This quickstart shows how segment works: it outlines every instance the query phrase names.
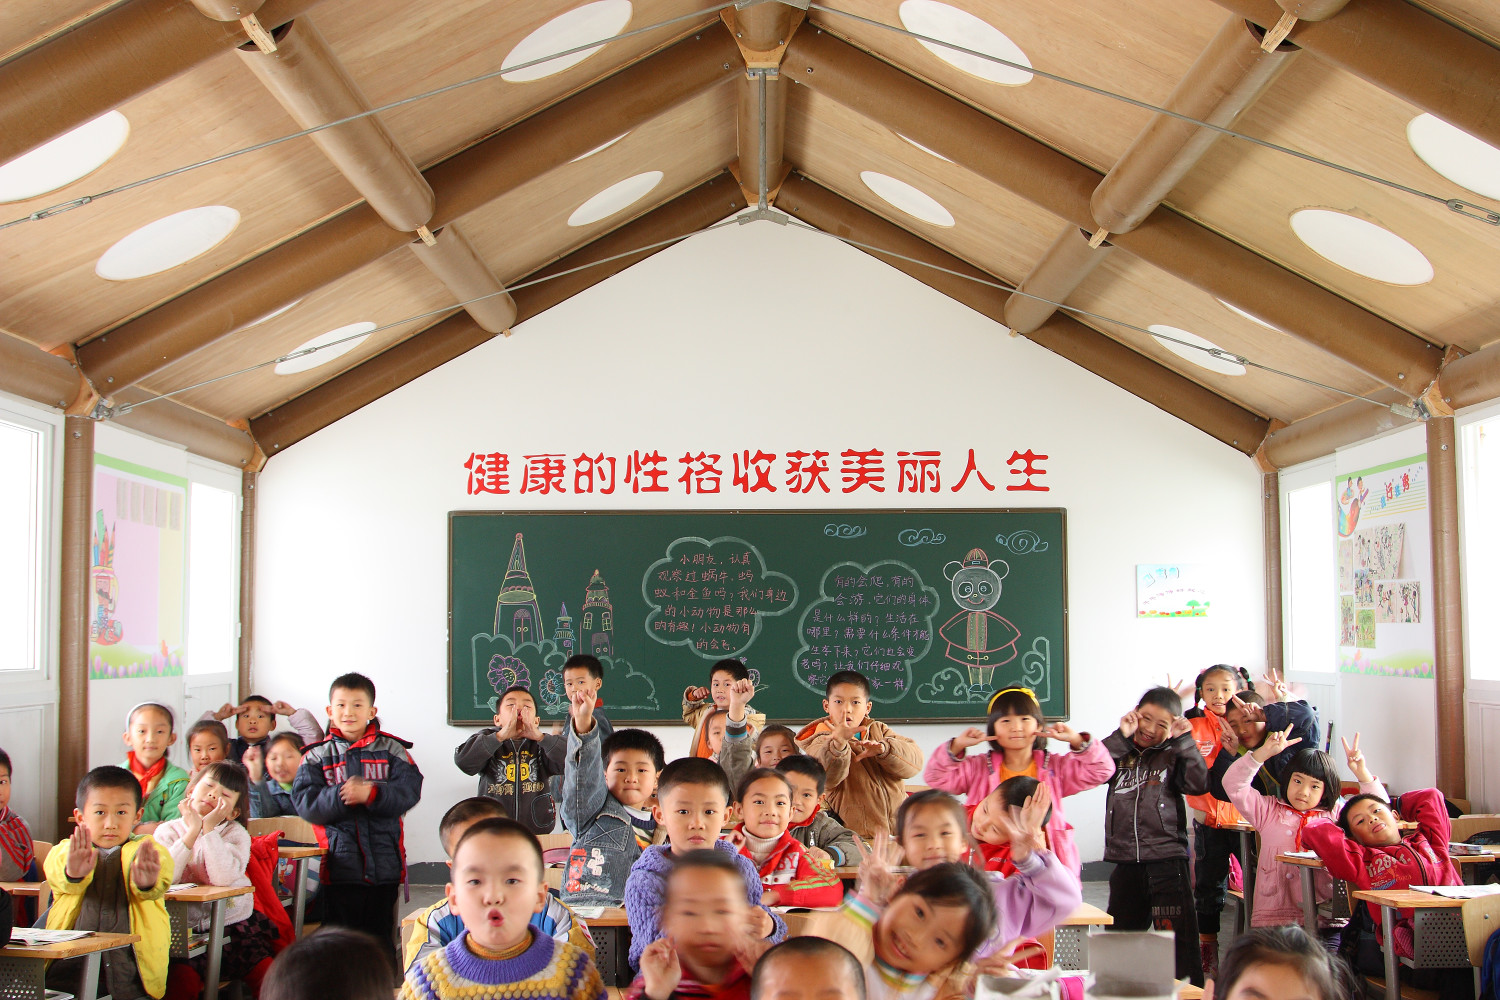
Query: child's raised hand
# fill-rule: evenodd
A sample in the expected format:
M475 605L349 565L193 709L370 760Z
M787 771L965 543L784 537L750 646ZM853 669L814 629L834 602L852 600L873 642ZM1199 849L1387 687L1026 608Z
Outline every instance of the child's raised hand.
M963 755L969 748L987 742L990 738L980 727L968 727L950 741L951 752L955 757Z
M215 712L213 716L216 721L222 722L226 719L230 718L239 714L241 707L228 702L226 702Z
M1132 710L1121 717L1119 725L1119 730L1124 737L1129 738L1134 735L1139 725L1139 714L1136 710Z
M1192 732L1192 722L1184 716L1177 716L1173 718L1168 730L1168 738L1173 739Z
M271 707L274 715L285 716L292 716L296 711L295 707L283 700L277 700Z
M698 686L694 687L690 686L685 690L685 700L692 702L705 701L711 698L711 693L707 687Z
M1041 731L1050 739L1068 743L1073 750L1080 749L1085 742L1083 736L1064 722L1059 721L1051 724Z
M856 836L855 842L860 854L860 861L857 879L857 892L877 905L884 905L900 886L901 878L893 871L900 848L888 834L882 831L876 834L871 848L866 848L862 840Z
M1034 852L1046 848L1045 823L1048 814L1052 807L1052 797L1049 786L1042 782L1020 808L994 810L995 820L1007 837L1011 845L1011 857L1014 862L1023 862Z
M767 940L768 930L767 934L752 938L748 936L734 948L735 957L747 974L752 972L759 960L771 946L771 942ZM774 920L771 927L774 929Z
M1231 697L1230 704L1243 712L1249 721L1254 722L1264 723L1266 718L1263 706L1242 701L1237 694Z
M232 816L234 809L229 800L221 797L215 801L215 805L208 814L203 817L202 822L205 831L212 831Z
M1280 702L1288 701L1290 696L1290 688L1282 673L1274 670L1268 670L1261 678L1262 682L1273 695L1273 700Z
M1352 745L1346 738L1341 738L1348 765L1355 778L1362 783L1369 783L1375 780L1369 769L1364 755L1359 746L1360 734L1356 731Z
M1256 760L1263 763L1286 749L1302 742L1301 737L1292 736L1295 727L1289 725L1284 731L1268 731L1262 746L1252 753Z
M729 693L728 714L729 718L737 718L742 722L745 718L745 711L756 689L753 680L746 678L734 681L730 687Z
M1177 693L1181 699L1185 701L1194 696L1196 692L1196 684L1193 680L1175 681L1169 672L1165 675L1166 681L1165 686Z
M596 700L594 693L585 689L577 689L568 694L570 716L574 730L581 735L590 732L594 727L594 715Z
M260 782L264 776L264 755L261 746L252 746L245 750L242 761L252 782Z
M137 888L142 891L148 891L154 887L160 875L161 870L160 857L154 841L145 841L136 853L131 868L131 878Z
M640 968L644 982L644 992L648 1000L667 1000L680 984L683 974L681 965L674 946L669 938L663 937L646 946L641 953Z
M92 845L88 829L79 821L70 837L65 871L68 878L79 881L93 871L97 858L97 853Z
M1212 719L1218 728L1220 736L1220 746L1232 753L1238 753L1240 742L1238 736L1224 717L1208 711L1207 716Z

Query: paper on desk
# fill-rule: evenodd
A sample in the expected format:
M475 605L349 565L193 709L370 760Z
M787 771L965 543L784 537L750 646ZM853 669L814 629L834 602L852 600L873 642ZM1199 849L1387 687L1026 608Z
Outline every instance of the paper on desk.
M11 930L10 943L32 947L76 940L89 936L92 932L85 930L71 930L16 927Z
M606 908L603 906L584 906L574 905L570 907L575 915L583 919L596 919L602 916Z
M173 883L168 888L169 892L198 887L196 883L189 882Z
M1433 886L1424 886L1414 885L1410 887L1412 890L1454 899L1472 899L1491 895L1500 894L1500 884L1484 884L1482 885Z
M1303 850L1301 851L1293 851L1281 852L1288 857L1293 857L1301 859L1318 859L1317 852L1310 850Z

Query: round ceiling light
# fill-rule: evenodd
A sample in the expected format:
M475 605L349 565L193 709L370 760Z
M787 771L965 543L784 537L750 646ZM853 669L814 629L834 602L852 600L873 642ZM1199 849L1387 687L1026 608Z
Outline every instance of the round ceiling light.
M929 195L905 181L874 171L863 171L860 175L862 181L872 192L897 209L922 221L942 227L952 227L955 223L954 217L945 207Z
M1216 298L1216 301L1222 306L1233 313L1241 317L1268 329L1279 332L1285 332L1278 327L1256 316L1249 312L1235 306L1225 300Z
M921 144L901 133L897 132L897 136L915 148L929 155L950 163L954 162L949 158Z
M298 346L290 354L306 351L313 352L277 363L274 367L274 372L279 375L288 375L306 371L328 363L360 346L377 327L375 322L363 321L332 330L311 339Z
M128 138L130 124L120 112L110 111L0 166L0 202L26 200L66 186L94 171L118 152Z
M568 219L568 225L576 227L585 226L609 217L627 208L647 195L659 184L663 177L662 171L654 170L641 173L617 182L594 195L577 208Z
M1240 376L1246 374L1246 368L1237 362L1207 352L1218 351L1227 357L1231 354L1199 335L1167 325L1155 324L1147 327L1157 342L1175 354L1201 367L1223 375ZM1174 341L1182 341L1187 343L1178 343Z
M104 279L120 281L150 276L180 265L210 250L230 235L240 220L239 211L226 206L217 205L195 208L175 213L143 226L118 241L101 255L95 267L96 274Z
M1325 209L1304 209L1293 213L1290 221L1294 232L1305 245L1332 263L1358 274L1391 284L1407 286L1423 284L1432 280L1434 271L1430 261L1412 244L1388 230L1369 221L1341 212Z
M592 149L574 158L571 162L576 162L593 156L607 149L622 140L628 133L623 133Z
M1418 156L1433 169L1451 181L1486 197L1500 199L1500 150L1433 115L1424 113L1412 119L1407 128L1408 141Z
M937 0L904 0L899 9L899 17L904 27L909 31L1027 67L1033 66L1025 52L1000 30L971 13ZM1034 74L933 42L920 41L932 54L967 73L984 80L1008 86L1021 86L1031 81Z
M603 43L530 65L524 65L556 53L564 52L619 34L631 19L633 9L630 0L596 0L558 15L526 36L507 54L502 63L502 79L511 82L528 82L560 73L584 61L603 47ZM506 72L512 66L525 67Z

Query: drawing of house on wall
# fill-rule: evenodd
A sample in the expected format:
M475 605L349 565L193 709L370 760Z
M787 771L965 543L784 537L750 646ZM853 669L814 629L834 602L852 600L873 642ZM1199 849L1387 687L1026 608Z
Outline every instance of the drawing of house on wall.
M580 650L586 650L599 658L613 655L612 635L613 631L612 611L607 584L596 568L586 588L579 633Z
M575 635L573 630L572 619L568 614L566 605L563 604L556 620L554 631L554 641L565 658L573 656L575 650Z
M542 619L533 584L527 568L522 533L517 533L497 600L493 632L494 636L508 635L516 648L527 643L539 643L543 638Z

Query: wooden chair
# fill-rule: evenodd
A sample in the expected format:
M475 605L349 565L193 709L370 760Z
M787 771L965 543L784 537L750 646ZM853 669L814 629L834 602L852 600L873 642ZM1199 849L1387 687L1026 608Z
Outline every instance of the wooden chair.
M1451 820L1452 830L1451 839L1456 842L1461 842L1478 833L1495 831L1500 830L1500 814L1467 814Z
M318 843L314 825L298 816L282 816L247 820L247 830L251 837L261 836L277 830L281 831L285 840L305 844L314 844Z
M1462 922L1470 962L1474 970L1476 998L1481 994L1480 971L1482 967L1484 949L1490 938L1500 927L1500 895L1492 895L1463 901Z
M540 834L538 840L544 852L555 849L570 848L573 840L572 834L566 831L561 833Z

